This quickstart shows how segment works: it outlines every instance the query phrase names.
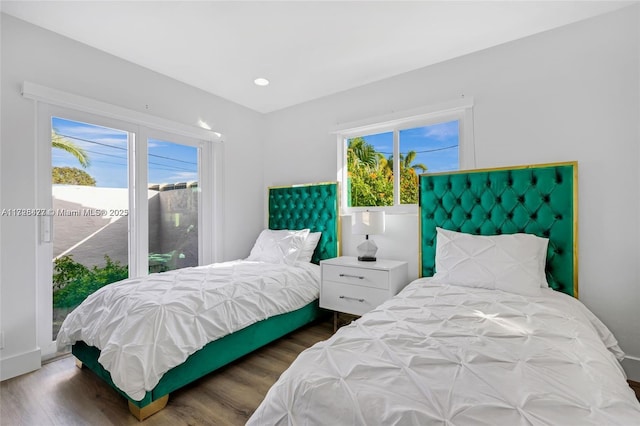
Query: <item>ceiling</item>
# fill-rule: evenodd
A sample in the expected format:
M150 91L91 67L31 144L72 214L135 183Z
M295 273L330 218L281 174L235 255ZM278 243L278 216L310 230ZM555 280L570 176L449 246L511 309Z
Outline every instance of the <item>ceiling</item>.
M287 2L265 1L104 1L1 1L1 11L260 112L267 113L420 68L466 54L621 8L635 2L597 1L475 1L350 1L293 1ZM265 77L272 83L264 88L252 83L256 77Z

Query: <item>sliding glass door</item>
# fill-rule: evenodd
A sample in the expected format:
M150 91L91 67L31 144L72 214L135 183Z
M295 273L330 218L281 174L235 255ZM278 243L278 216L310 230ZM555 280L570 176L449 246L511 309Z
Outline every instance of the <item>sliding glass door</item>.
M199 151L197 147L156 139L148 139L148 221L149 273L162 272L179 268L199 265L198 223L199 215L199 180L198 165Z
M37 202L39 209L48 213L36 218L40 232L37 251L38 271L39 341L44 358L56 354L55 339L65 317L93 292L116 281L211 262L213 258L214 200L212 167L201 168L203 159L213 167L214 159L212 144L194 138L42 103L39 107L38 187ZM211 219L205 223L200 219L205 215Z

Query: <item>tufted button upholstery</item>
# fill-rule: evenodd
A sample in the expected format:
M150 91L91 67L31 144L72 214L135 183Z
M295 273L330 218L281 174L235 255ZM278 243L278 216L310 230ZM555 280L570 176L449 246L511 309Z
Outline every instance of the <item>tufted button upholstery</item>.
M494 235L524 232L550 239L547 257L547 279L552 288L573 295L574 281L574 208L573 204L574 178L574 163L567 163L559 165L463 173L424 175L420 176L420 206L422 265L422 276L434 275L435 249L435 227L481 235Z
M294 230L308 228L313 232L323 232L312 258L312 262L317 264L321 260L338 256L338 193L337 182L287 187L277 187L269 189L269 229L290 229Z

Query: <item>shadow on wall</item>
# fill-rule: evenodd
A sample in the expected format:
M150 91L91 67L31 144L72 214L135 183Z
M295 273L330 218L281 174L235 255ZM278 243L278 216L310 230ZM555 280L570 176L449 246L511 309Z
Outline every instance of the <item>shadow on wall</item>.
M103 188L69 185L53 185L53 207L56 212L53 220L54 230L54 258L70 254L75 261L89 268L94 266L103 267L105 263L105 254L122 265L128 265L128 190L124 188ZM198 243L197 238L198 208L197 183L151 186L148 192L149 208L149 253L151 273L182 267L198 265Z

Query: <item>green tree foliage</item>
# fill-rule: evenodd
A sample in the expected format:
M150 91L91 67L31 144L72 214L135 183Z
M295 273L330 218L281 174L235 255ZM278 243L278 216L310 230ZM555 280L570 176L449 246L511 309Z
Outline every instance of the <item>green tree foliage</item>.
M400 195L400 200L401 204L418 204L418 175L413 168L401 168Z
M84 171L74 167L53 167L52 172L52 180L53 184L67 184L74 185L95 186L96 182L94 178Z
M383 154L376 152L374 147L366 142L363 138L359 137L348 140L347 159L350 198L351 206L355 207L362 206L388 206L393 205L393 156L385 158ZM418 204L418 172L424 172L428 169L424 164L420 163L415 164L416 151L409 151L406 156L401 154L400 159L400 200L402 204Z
M74 261L70 255L66 255L54 260L53 288L53 302L54 308L75 308L88 296L102 287L111 283L124 279L128 277L128 267L120 265L119 261L113 261L105 254L105 259L106 265L101 268L95 266L90 269L81 264Z
M426 172L427 168L423 163L414 164L413 162L417 154L415 151L409 151L406 156L401 154L400 159L401 169L413 169L416 173L419 169L422 173Z
M69 184L91 186L95 186L96 182L94 178L82 170L71 167L54 167L52 171L53 184ZM52 130L51 133L51 139L52 147L66 151L76 158L83 168L87 167L91 164L86 151L70 140Z
M362 137L355 137L357 138L350 139L349 142L347 157L349 169L368 169L377 168L379 160L381 154L377 153L374 147L366 142Z
M66 255L54 260L53 287L54 292L63 288L69 283L77 280L90 273L89 269L83 265L74 261L71 255Z
M83 149L73 142L63 136L59 135L53 129L51 132L51 137L52 147L64 150L74 156L84 168L88 167L90 165L90 161L88 156L84 149Z

